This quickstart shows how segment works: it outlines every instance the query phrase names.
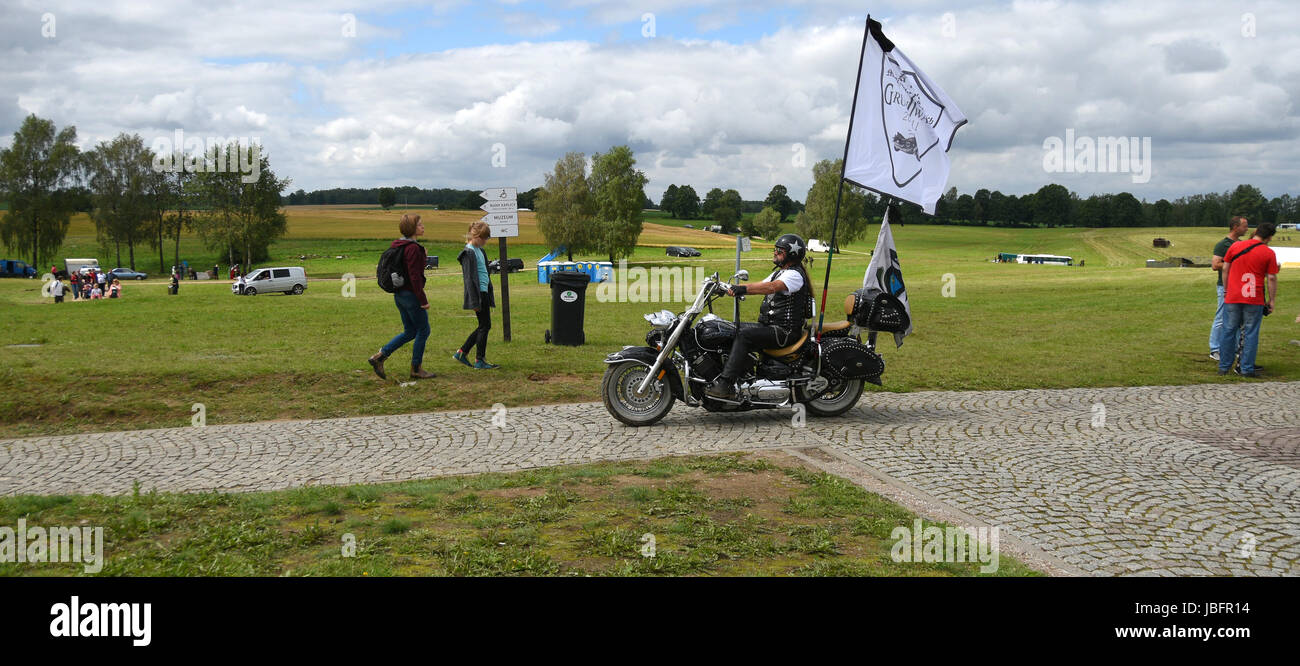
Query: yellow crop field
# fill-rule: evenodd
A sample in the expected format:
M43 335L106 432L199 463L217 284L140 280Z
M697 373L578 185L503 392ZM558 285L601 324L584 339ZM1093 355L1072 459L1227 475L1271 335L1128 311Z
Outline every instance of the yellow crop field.
M397 234L397 223L404 212L420 214L426 227L425 240L447 242L462 241L470 223L483 217L482 211L442 210L414 208L385 211L368 206L352 205L324 205L320 206L292 206L284 208L288 224L287 239L393 239ZM638 244L647 247L664 247L672 245L687 245L697 248L734 248L734 237L698 230L693 230L645 222ZM523 244L547 245L537 227L536 213L529 211L519 213L519 237L511 241ZM95 238L95 225L86 213L78 213L72 218L68 233L70 237ZM194 235L186 232L185 237Z

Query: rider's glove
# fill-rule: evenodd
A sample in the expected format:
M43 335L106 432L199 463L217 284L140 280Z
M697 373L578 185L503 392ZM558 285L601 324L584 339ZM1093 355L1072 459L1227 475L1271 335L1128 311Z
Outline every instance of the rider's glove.
M747 293L747 285L734 285L731 289L733 296L738 297L745 296Z

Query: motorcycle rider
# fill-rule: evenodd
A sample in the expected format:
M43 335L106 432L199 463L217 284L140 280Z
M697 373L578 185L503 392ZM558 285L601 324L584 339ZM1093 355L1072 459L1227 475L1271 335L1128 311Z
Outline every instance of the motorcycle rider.
M734 285L727 291L730 296L764 295L757 323L742 323L733 342L729 357L721 373L705 390L706 394L713 397L733 399L737 393L734 381L743 375L750 360L748 355L751 350L784 347L798 340L811 312L812 295L811 282L802 264L806 254L806 245L801 237L795 234L784 234L774 244L773 262L777 269L761 282Z

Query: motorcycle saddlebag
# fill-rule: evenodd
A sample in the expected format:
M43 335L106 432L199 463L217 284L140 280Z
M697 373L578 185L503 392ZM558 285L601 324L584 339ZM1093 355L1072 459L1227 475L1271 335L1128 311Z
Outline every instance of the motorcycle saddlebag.
M826 374L837 379L863 379L880 385L879 377L884 373L884 359L853 338L830 338L824 340L821 345L822 371Z
M906 331L911 322L905 307L899 299L891 294L874 289L863 288L856 291L846 299L846 313L851 321L868 330L900 333Z
M733 341L737 334L737 329L734 323L725 319L717 318L700 322L692 329L696 342L701 348L711 351L725 351L730 349Z

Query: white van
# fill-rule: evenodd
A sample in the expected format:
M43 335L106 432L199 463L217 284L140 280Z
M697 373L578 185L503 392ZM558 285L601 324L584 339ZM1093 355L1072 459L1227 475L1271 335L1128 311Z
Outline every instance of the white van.
M307 281L304 269L300 267L271 267L254 270L244 278L243 295L254 295L261 293L281 292L287 294L302 294L307 287ZM232 293L239 294L239 282L238 278L232 286Z

